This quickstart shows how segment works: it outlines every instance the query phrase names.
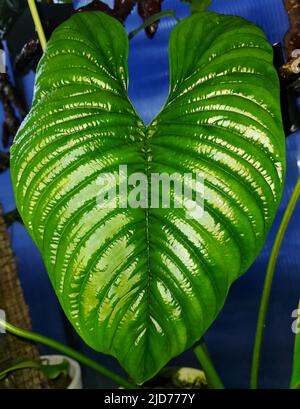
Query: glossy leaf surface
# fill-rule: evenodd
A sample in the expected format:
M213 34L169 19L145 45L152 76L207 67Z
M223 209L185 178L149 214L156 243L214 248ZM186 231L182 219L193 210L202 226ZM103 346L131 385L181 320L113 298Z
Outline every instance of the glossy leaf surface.
M38 68L33 105L16 138L12 150L12 176L18 208L29 231L41 251L50 277L62 307L80 335L94 349L115 356L128 373L138 382L148 379L172 358L193 345L210 326L223 305L232 282L245 272L260 251L273 219L280 199L285 169L285 144L281 121L278 80L272 64L272 50L260 28L238 17L218 15L210 12L198 13L180 22L171 33L169 48L170 70L170 94L163 109L149 126L145 127L129 101L127 92L128 72L127 65L128 43L126 32L117 21L99 12L76 14L54 32ZM136 172L146 175L149 181L151 173L203 173L205 181L204 215L199 219L186 218L185 208L98 208L99 178L103 173L118 175L120 165L127 165L129 176Z

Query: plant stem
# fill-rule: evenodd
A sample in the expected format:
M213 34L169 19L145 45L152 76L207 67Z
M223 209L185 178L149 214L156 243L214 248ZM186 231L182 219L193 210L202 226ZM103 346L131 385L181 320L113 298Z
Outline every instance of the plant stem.
M41 45L43 51L45 50L46 44L47 43L45 35L40 18L38 12L36 5L35 0L28 0L28 4L36 29Z
M275 239L269 260L262 295L259 311L253 353L250 381L250 389L256 389L258 385L258 374L259 370L263 335L270 295L275 268L281 244L283 239L289 222L300 194L300 177L299 177L296 184L286 209Z
M205 373L209 387L213 388L214 389L224 389L224 386L217 372L211 359L208 351L203 339L202 338L193 349L195 354L200 362L201 366Z
M106 368L93 360L89 358L77 351L65 345L47 337L37 333L18 328L7 322L1 319L0 320L0 329L2 328L6 329L10 333L19 337L45 345L57 350L64 354L93 369L103 375L109 378L115 382L119 385L129 389L135 389L138 387L136 385L132 384L122 377Z
M143 30L150 25L159 20L163 17L170 16L176 19L177 22L181 21L175 16L174 10L165 10L155 14L150 17L142 24L136 29L132 31L128 34L128 39L130 40L141 31Z
M206 11L209 6L212 2L212 0L192 0L191 3L190 10L192 14L198 12Z
M67 374L70 366L68 361L64 359L61 364L50 364L44 363L42 359L41 361L30 360L26 360L17 362L8 367L0 372L0 380L4 379L12 372L22 369L32 369L30 368L38 369L43 372L45 376L49 379L56 379L59 375L63 373ZM47 358L44 361L47 362Z
M11 372L22 369L27 369L32 368L39 369L41 368L41 364L38 362L30 360L27 360L11 366L8 368L0 372L0 380L2 380Z

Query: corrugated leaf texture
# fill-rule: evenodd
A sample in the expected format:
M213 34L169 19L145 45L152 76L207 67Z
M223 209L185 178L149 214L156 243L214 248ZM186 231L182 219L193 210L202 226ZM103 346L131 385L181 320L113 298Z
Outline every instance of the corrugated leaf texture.
M142 382L151 377L172 358L193 345L209 327L222 307L230 286L252 263L262 247L280 200L285 170L285 145L280 113L278 78L272 63L272 50L263 33L258 27L236 16L225 16L209 12L195 14L179 23L171 33L169 48L170 70L170 94L163 109L148 127L144 126L134 109L127 95L128 72L127 65L128 43L126 32L117 21L99 12L76 14L54 32L38 68L32 109L20 128L12 149L12 176L18 208L30 233L41 251L52 282L63 309L82 338L94 349L115 356L135 381ZM185 208L100 208L96 205L99 188L97 178L104 173L118 174L120 165L128 165L128 175L138 171L149 178L151 173L203 173L205 180L204 215L199 219L187 218Z

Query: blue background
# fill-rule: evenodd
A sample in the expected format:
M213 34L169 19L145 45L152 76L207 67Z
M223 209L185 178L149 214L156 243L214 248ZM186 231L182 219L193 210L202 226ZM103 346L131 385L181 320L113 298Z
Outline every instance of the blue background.
M248 272L233 285L223 310L206 335L206 341L216 366L226 386L230 388L248 388L252 348L255 331L258 308L267 262L278 225L299 173L300 161L300 133L294 133L287 138L287 174L283 198L275 221L262 252ZM281 249L275 277L265 331L260 378L260 386L266 388L288 388L291 368L294 336L291 330L292 319L290 314L297 307L300 296L300 232L299 203L293 216ZM9 228L21 280L30 309L34 330L68 344L88 354L110 368L123 373L118 364L113 358L91 351L78 337L64 318L49 281L40 254L26 231L21 225L16 224ZM130 98L144 122L148 123L162 107L168 92L168 41L170 33L176 22L173 18L166 17L161 21L155 39L149 40L142 31L131 40L129 59L130 82L129 87ZM214 0L209 9L227 14L238 14L254 22L262 27L271 43L280 42L288 26L288 20L281 0ZM6 212L15 208L9 172L0 175L0 201ZM84 382L86 387L108 387L113 385L110 381L84 367ZM174 9L177 17L182 18L189 15L189 6L174 0L164 0L162 9ZM192 352L188 351L181 356L172 361L171 364L198 367ZM34 75L32 71L23 78L24 92L28 101L32 98ZM140 25L141 21L135 10L125 23L128 32ZM90 1L73 1L76 6ZM43 352L50 351L41 347ZM0 119L4 116L0 111Z

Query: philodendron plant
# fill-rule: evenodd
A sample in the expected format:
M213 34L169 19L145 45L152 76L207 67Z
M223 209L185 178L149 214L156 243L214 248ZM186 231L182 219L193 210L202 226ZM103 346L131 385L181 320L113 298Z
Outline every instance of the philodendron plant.
M74 15L54 31L38 67L32 108L19 130L11 150L11 170L17 206L27 228L41 252L54 289L67 316L84 341L96 350L114 356L135 382L140 384L152 377L171 359L194 345L211 325L225 302L231 284L249 268L262 248L280 201L285 173L285 141L282 127L277 74L272 63L272 49L261 29L240 17L222 15L211 12L198 12L180 22L172 31L169 44L170 90L165 106L147 127L143 123L128 98L128 38L122 24L102 12L87 12ZM182 207L151 207L149 193L146 206L129 206L122 202L120 167L125 165L128 177L143 174L151 191L151 174L176 174L180 180L184 174L202 173L204 180L204 208L200 217L187 217L188 204L184 202ZM114 189L117 193L113 206L99 206L99 175L116 175L108 180L107 194ZM130 195L142 196L141 188L133 184L128 187ZM170 185L170 198L176 200L175 187Z

